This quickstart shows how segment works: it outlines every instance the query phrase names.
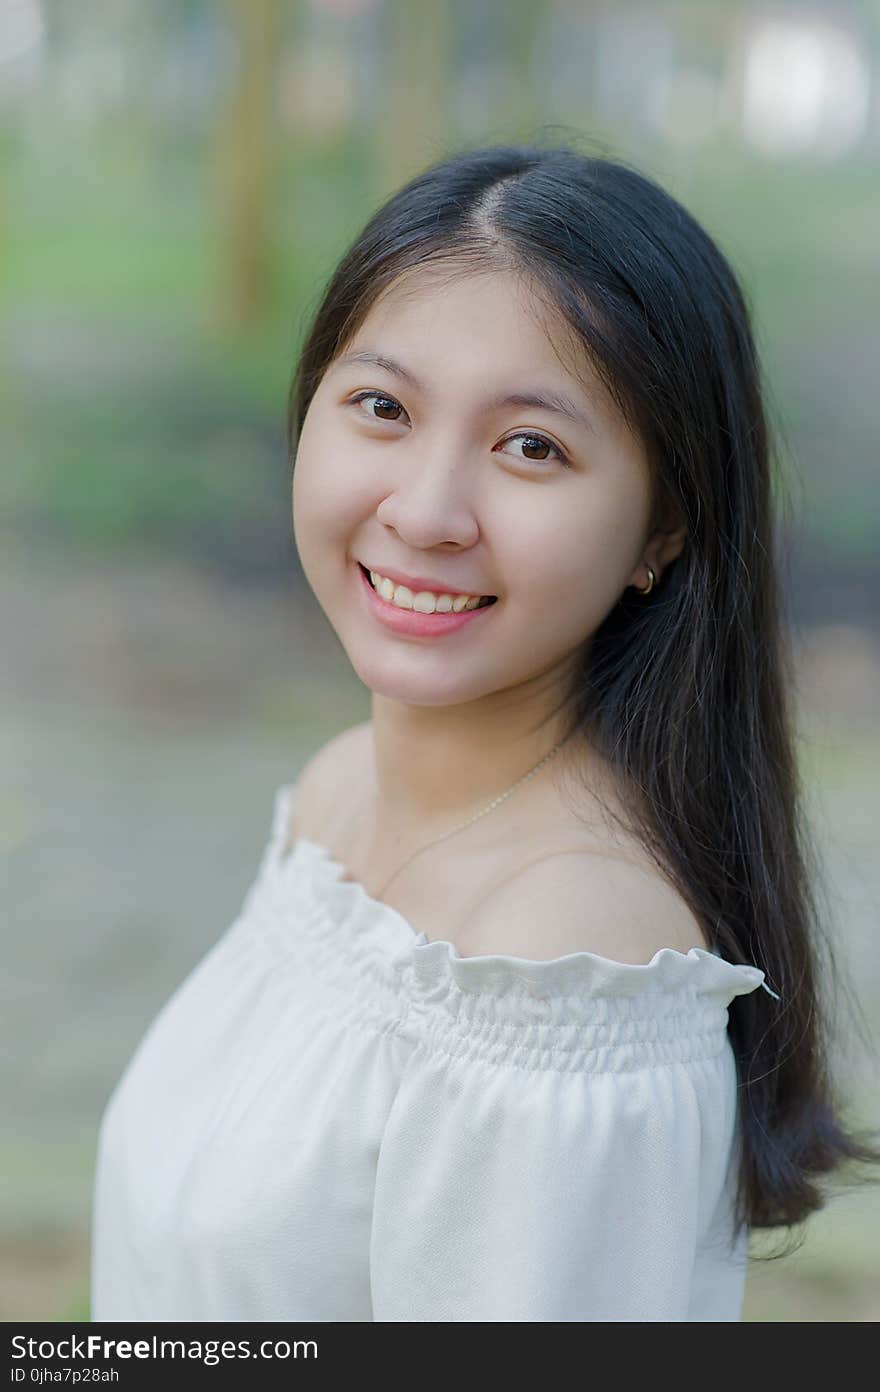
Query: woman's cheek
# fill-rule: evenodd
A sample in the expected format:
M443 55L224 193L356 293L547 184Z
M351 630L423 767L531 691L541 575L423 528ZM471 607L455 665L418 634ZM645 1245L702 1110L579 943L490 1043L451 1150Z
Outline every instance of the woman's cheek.
M548 615L558 633L579 636L595 631L616 602L632 542L626 529L620 530L611 516L603 515L602 520L582 518L579 525L568 528L557 528L553 547L545 550L546 563L541 572L540 592L534 587L534 597L538 610Z
M314 590L320 588L320 575L326 568L334 548L334 529L339 525L338 510L334 508L332 482L320 459L301 451L295 463L293 485L293 527L296 546L305 575Z
M293 526L295 542L305 576L322 602L329 601L333 590L343 582L355 555L376 504L365 492L355 488L350 468L336 462L340 456L328 450L319 456L309 455L298 458L294 471L293 494Z

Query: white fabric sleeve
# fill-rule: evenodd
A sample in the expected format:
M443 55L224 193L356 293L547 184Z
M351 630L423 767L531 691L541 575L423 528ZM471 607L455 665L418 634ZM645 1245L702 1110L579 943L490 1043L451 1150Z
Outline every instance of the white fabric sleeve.
M703 1211L715 1207L724 1178L733 1131L735 1095L732 1054L723 1049L705 1057L646 1064L621 1071L534 1069L430 1056L413 1057L391 1110L379 1155L371 1245L371 1289L375 1321L686 1321Z

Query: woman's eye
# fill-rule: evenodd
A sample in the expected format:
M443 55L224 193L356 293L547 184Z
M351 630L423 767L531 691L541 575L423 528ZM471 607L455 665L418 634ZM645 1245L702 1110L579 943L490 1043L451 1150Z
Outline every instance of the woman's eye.
M523 442L524 453L520 456L524 462L537 463L547 463L557 461L565 467L569 467L568 461L559 448L546 438L531 432L519 432L502 440L502 445L519 440ZM396 399L375 390L366 390L357 394L349 404L359 407L361 403L369 403L370 407L365 413L375 420L394 422L399 419L401 413L405 414L404 408Z
M400 412L404 409L395 399L375 391L364 391L353 398L351 404L356 405L367 401L376 402L377 411L370 409L366 413L375 419L392 421L398 419L398 416L391 414L380 414L380 411Z
M507 438L503 443L507 444L517 440L522 441L524 450L551 451L554 458L563 465L567 465L567 461L558 447L548 440L541 436L526 432L521 432ZM533 455L525 452L521 457L527 461L536 463L551 462L546 454Z

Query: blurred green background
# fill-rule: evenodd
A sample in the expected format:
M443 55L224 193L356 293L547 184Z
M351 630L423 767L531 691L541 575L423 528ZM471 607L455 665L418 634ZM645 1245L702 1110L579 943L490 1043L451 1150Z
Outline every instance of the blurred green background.
M97 1123L110 1090L155 1011L237 911L268 832L272 793L324 738L369 714L369 701L303 580L293 545L284 421L288 383L308 315L338 257L382 198L421 167L461 146L558 137L634 162L682 200L716 238L738 271L751 305L777 433L782 583L797 656L799 743L840 955L872 1023L880 1000L878 837L880 638L877 621L880 421L876 407L879 305L880 4L592 3L583 0L153 0L0 0L0 560L5 643L0 849L8 896L0 1002L0 1319L87 1318L91 1188ZM749 1271L747 1320L875 1320L880 1314L880 1205L866 1190L829 1202L796 1257ZM874 1057L850 1041L844 1006L836 1046L841 1076L865 1123L880 1125Z

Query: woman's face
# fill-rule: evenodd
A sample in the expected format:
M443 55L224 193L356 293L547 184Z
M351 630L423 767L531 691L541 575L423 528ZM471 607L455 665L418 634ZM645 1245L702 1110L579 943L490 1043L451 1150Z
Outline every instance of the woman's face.
M311 401L298 442L293 483L293 528L304 573L362 682L375 693L407 704L435 706L517 699L517 693L553 692L628 583L644 586L651 507L650 477L645 453L585 364L581 382L562 365L573 348L570 330L507 271L443 279L428 267L391 286L325 374ZM498 598L461 625L446 617L424 623L431 633L416 633L395 624L364 580L359 563L383 576L432 581L411 588ZM550 402L565 397L569 414Z

